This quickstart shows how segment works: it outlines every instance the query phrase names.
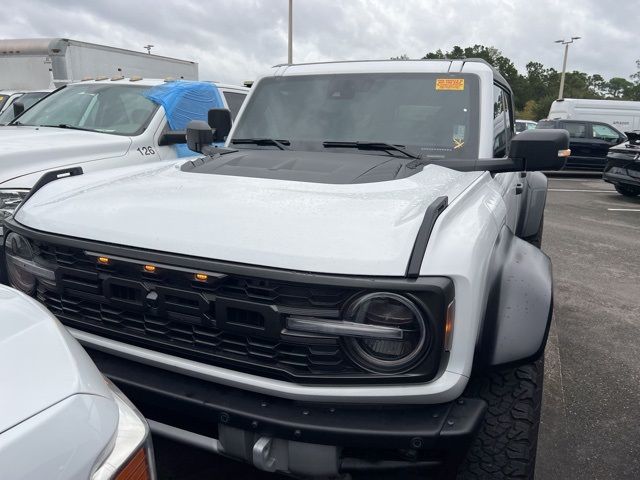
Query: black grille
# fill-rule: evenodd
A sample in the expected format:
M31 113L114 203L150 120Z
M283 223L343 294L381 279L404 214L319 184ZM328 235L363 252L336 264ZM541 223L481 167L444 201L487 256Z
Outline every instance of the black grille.
M56 269L56 287L42 282L38 287L37 296L64 324L87 332L210 364L224 366L277 378L317 381L321 379L343 381L372 376L350 361L335 338L319 336L298 336L284 330L284 318L290 314L338 318L346 302L360 291L356 289L307 285L231 275L210 273L206 282L196 280L193 271L158 267L154 273L145 272L143 264L121 259L111 259L108 266L99 264L95 255L88 255L83 250L34 241L35 255Z

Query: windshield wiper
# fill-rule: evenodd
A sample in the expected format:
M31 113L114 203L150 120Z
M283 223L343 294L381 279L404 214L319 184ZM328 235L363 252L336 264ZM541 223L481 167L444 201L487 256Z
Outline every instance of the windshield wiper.
M91 131L95 132L95 130L91 129L84 128L63 123L62 124L52 125L39 125L37 126L43 127L56 128L60 128L76 130L87 131Z
M241 139L232 139L230 143L237 144L244 144L267 145L274 145L281 150L289 150L290 140L279 140L268 138L243 138Z
M396 151L401 153L407 157L415 159L419 159L421 157L405 150L404 146L400 146L382 142L360 141L351 142L345 141L325 141L322 145L326 148L354 148L362 150L375 150L391 152L392 151Z

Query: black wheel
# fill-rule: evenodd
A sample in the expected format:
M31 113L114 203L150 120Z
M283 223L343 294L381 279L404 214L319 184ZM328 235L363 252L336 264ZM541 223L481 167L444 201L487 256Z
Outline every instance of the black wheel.
M617 192L625 196L634 197L640 195L640 187L634 187L634 186L618 184L619 185L614 185Z
M543 212L538 230L536 234L529 237L524 238L525 240L538 248L541 248L542 239L543 235L544 217L544 214Z
M544 358L540 357L537 361L519 366L504 368L472 378L464 395L484 399L488 404L488 409L479 431L458 471L457 480L502 479L534 479L534 474L543 385Z

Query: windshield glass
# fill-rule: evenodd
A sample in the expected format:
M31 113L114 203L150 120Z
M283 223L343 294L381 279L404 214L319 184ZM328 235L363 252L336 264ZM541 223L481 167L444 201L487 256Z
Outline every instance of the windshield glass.
M7 94L0 94L0 112L4 106L9 98L11 96Z
M323 150L323 142L380 142L406 147L407 151L425 158L476 158L478 149L478 126L479 116L478 95L479 81L475 75L465 74L421 73L377 73L373 74L343 74L272 77L261 80L238 123L232 139L249 139L264 138L288 140L293 150ZM233 148L275 148L270 146L250 144L233 144ZM369 154L386 154L368 151Z
M112 134L127 135L136 135L141 133L147 125L158 106L145 97L144 93L149 87L131 85L95 84L81 84L66 87L52 94L35 105L19 117L15 123L19 125L50 126L64 125L77 128Z
M49 93L50 92L30 92L22 95L16 100L24 105L25 110L29 108ZM5 125L10 122L15 118L14 110L12 107L13 104L0 114L0 125Z

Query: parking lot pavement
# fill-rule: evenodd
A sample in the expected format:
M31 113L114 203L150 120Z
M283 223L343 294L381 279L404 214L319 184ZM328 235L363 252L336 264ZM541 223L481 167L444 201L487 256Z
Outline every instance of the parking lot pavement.
M640 198L630 199L617 194L611 186L596 178L561 178L551 178L545 214L543 249L552 259L555 285L555 316L546 352L545 389L537 468L537 479L640 479Z
M571 479L640 479L640 210L640 199L628 199L616 193L611 186L596 177L574 178L563 176L551 178L545 217L543 249L553 260L555 287L555 315L546 352L545 386L536 478L540 480ZM192 480L204 478L227 479L246 478L269 480L284 478L258 472L244 465L162 440L156 440L160 478Z

